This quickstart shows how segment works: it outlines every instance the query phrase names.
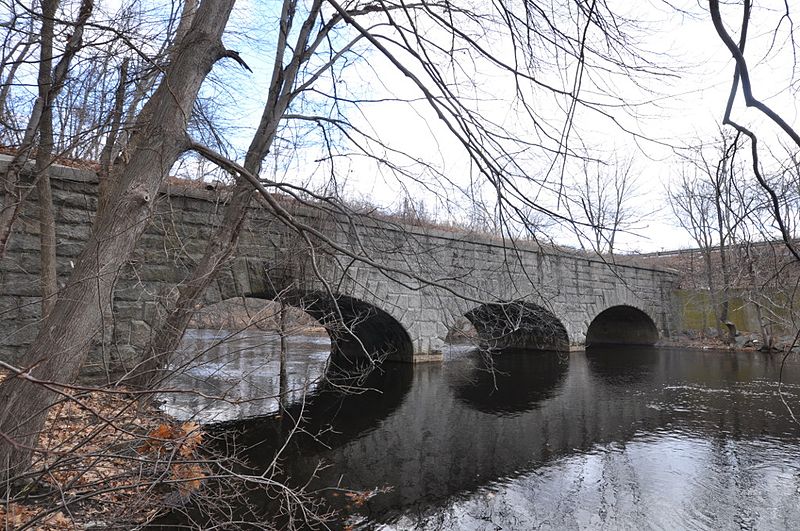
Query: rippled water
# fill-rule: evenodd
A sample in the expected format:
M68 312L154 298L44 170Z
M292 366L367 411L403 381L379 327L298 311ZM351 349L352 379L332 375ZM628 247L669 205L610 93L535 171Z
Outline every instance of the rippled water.
M284 456L287 475L299 483L309 478L320 461L329 464L311 484L344 514L342 523L368 529L800 529L800 430L778 394L779 357L753 353L628 348L564 354L504 354L495 358L492 372L475 353L454 351L443 364L388 365L364 382L375 391L343 396L321 385L309 391L304 406L308 431L318 437L298 437ZM274 419L267 417L238 422L243 444L267 441L248 452L252 463L267 463L273 460ZM800 364L791 357L784 369L783 400L800 410ZM356 490L386 489L361 506L350 506L333 485ZM318 349L308 348L309 359L322 359Z
M165 393L159 397L164 411L180 420L199 420L206 423L225 421L273 413L278 411L280 348L279 335L256 331L240 331L236 332L189 329L185 334L175 360L169 368L173 375L163 387L193 391L195 393ZM325 373L330 352L329 336L293 336L288 338L288 350L293 354L288 357L288 397L291 402L301 401L306 394L314 391Z

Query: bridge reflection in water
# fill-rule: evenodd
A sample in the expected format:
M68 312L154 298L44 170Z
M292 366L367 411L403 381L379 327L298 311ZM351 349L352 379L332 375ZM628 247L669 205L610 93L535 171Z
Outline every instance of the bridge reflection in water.
M418 365L386 364L385 370L374 372L365 384L380 391L342 396L321 385L305 402L310 434L332 426L320 439L296 437L284 460L285 473L300 484L310 477L320 459L329 464L311 485L322 489L336 485L361 491L384 486L392 488L359 508L345 508L341 497L330 496L329 503L351 513L350 523L367 528L485 529L488 524L514 529L542 526L549 529L592 528L789 528L800 520L800 507L795 501L800 482L798 428L777 395L778 359L754 353L741 354L632 347L625 348L599 347L583 352L502 354L493 358L494 371L489 371L480 356L472 352L453 353L443 364ZM271 463L281 427L272 418L264 418L236 423L240 445L254 445L248 456L251 463ZM784 395L791 404L800 403L800 364L792 360L784 369Z
M253 330L230 332L223 330L186 330L179 350L169 369L171 377L162 387L187 390L187 393L165 393L159 396L164 411L180 420L197 420L205 423L225 421L270 414L278 411L278 395L280 391L280 339L277 334ZM288 337L288 350L294 354L287 358L288 393L289 402L298 402L317 389L326 371L331 350L331 342L328 336L295 336Z

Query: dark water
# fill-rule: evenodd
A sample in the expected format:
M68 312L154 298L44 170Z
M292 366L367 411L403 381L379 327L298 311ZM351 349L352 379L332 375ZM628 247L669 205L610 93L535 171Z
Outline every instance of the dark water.
M297 437L284 454L286 474L299 482L310 477L320 460L328 465L311 484L344 513L342 524L372 529L800 529L800 430L778 394L779 357L750 353L627 348L566 354L505 354L495 358L492 372L477 354L455 351L444 364L387 365L363 383L376 390L343 397L321 385L309 391L303 406L311 434L333 427L318 438ZM253 463L270 463L274 456L275 421L269 417L240 422L241 441L254 445L248 456ZM800 364L791 357L784 369L782 393L788 405L800 410ZM357 490L385 489L361 506L350 505L336 486Z

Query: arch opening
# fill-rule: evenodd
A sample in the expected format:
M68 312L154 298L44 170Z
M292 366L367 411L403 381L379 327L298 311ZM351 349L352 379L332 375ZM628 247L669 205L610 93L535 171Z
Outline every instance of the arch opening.
M413 344L403 326L388 313L366 302L346 296L331 297L318 293L282 293L278 301L262 296L236 297L207 305L195 314L171 363L171 385L203 392L211 397L219 396L242 398L241 404L212 398L201 400L191 393L166 396L165 408L180 419L199 418L212 422L267 414L300 401L306 401L309 390L313 396L325 387L323 382L348 382L355 377L362 379L377 371L364 371L373 365L364 361L413 360Z
M597 315L589 326L586 335L586 346L611 345L654 345L659 339L658 330L653 320L643 311L629 305L621 305L608 308Z
M190 329L235 331L248 329L254 331L278 332L284 327L286 335L328 335L320 322L300 307L292 305L286 305L282 308L279 301L260 297L235 297L204 306L195 312L186 328ZM282 309L285 313L281 318Z
M387 312L369 303L349 296L339 295L332 297L327 294L314 292L291 295L288 299L322 324L327 330L331 338L333 354L340 360L352 363L367 359L378 361L388 360L409 362L413 360L413 343L403 325Z
M483 347L492 350L552 351L569 351L569 339L566 329L558 318L551 311L530 302L516 301L505 303L487 303L472 310L464 316L474 325Z

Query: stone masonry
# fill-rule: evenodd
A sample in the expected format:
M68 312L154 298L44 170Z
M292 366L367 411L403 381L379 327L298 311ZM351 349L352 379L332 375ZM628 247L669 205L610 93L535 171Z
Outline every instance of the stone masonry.
M295 223L318 232L299 234L256 200L233 258L205 294L206 306L234 297L286 298L328 326L335 344L357 343L366 347L393 349L392 358L408 361L438 360L450 327L462 316L482 314L474 310L486 305L499 309L508 304L524 304L531 312L502 312L502 316L548 314L572 346L583 345L591 322L603 311L613 307L637 309L649 316L662 336L676 329L673 297L675 274L661 270L610 264L588 256L541 247L533 242L508 242L498 238L383 220L368 215L342 214L331 206L311 208L279 196L280 203L293 214ZM200 186L166 186L158 198L155 214L130 263L120 272L109 322L96 359L128 361L147 341L153 328L168 308L223 216L227 194L225 190L207 190ZM0 357L14 360L36 335L40 316L38 214L35 193L25 206L0 268ZM97 178L91 171L54 166L52 176L57 224L59 275L65 280L89 235L97 203ZM511 321L509 331L525 327Z

